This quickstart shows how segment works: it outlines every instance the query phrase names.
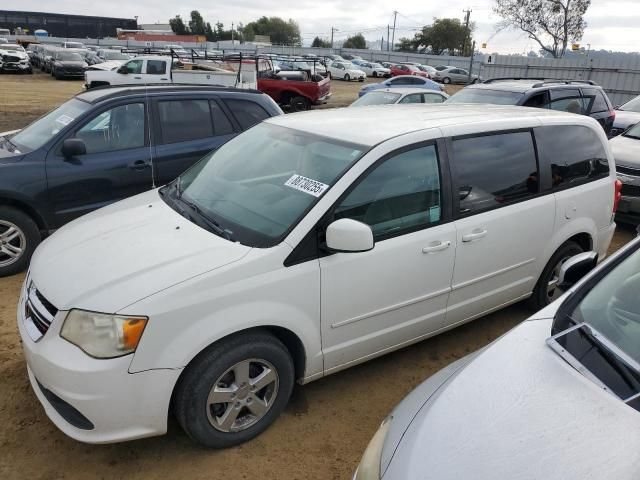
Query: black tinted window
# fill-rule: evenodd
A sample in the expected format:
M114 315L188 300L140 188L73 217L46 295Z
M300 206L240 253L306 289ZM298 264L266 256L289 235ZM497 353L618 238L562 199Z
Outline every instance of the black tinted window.
M556 189L568 187L575 183L581 183L608 175L609 169L606 153L599 137L595 132L585 126L561 125L557 126L540 127L535 129L536 140L540 154L541 172L544 190Z
M163 143L168 144L210 137L214 136L209 104L208 100L181 100L177 101L159 101L158 106L162 135Z
M457 139L453 141L453 164L459 190L460 206L459 210L462 215L497 207L538 193L538 176L535 152L530 132L515 132Z
M166 69L166 62L157 60L147 60L146 74L151 74L160 75L165 73Z
M215 135L224 135L228 134L233 133L234 129L230 121L227 116L221 108L215 101L211 101L210 104L213 116Z
M583 92L586 102L585 101L587 108L590 104L590 113L595 113L604 112L609 110L609 106L606 101L601 91L597 89L584 89Z
M256 124L269 117L269 115L261 106L254 102L246 100L233 99L229 99L224 101L235 116L243 130L247 129Z
M89 121L76 132L76 137L84 141L87 153L99 153L144 147L145 141L145 113L144 104L139 103L121 105L101 113Z

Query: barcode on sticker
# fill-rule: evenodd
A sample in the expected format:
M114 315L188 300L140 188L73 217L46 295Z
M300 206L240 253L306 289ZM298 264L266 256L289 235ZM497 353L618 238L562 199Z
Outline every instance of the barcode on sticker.
M323 183L303 176L294 174L285 182L285 186L287 186L306 193L314 196L319 197L329 186Z

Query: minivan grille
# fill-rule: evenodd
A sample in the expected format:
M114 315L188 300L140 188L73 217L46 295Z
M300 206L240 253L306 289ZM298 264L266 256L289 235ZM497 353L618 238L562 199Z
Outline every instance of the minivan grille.
M622 196L627 196L640 197L640 186L624 184L622 186L621 192Z
M620 165L616 165L616 171L623 174L640 177L640 168L634 168Z
M35 287L32 282L27 289L27 299L25 303L25 321L33 324L39 333L38 338L32 338L36 341L46 334L54 318L58 311Z

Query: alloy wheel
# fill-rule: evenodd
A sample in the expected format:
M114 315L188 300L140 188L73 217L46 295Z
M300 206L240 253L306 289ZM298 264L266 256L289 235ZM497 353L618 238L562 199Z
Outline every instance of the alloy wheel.
M26 246L26 236L18 226L6 220L0 220L0 267L6 267L18 261L25 250Z

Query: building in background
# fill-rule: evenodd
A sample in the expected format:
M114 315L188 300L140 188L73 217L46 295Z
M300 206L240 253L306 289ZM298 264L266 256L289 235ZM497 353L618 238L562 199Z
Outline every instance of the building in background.
M13 32L17 30L27 34L32 34L39 29L47 31L50 36L68 38L95 38L116 37L118 28L137 30L137 19L131 19L64 14L40 12L14 11L0 10L0 28L7 28Z

